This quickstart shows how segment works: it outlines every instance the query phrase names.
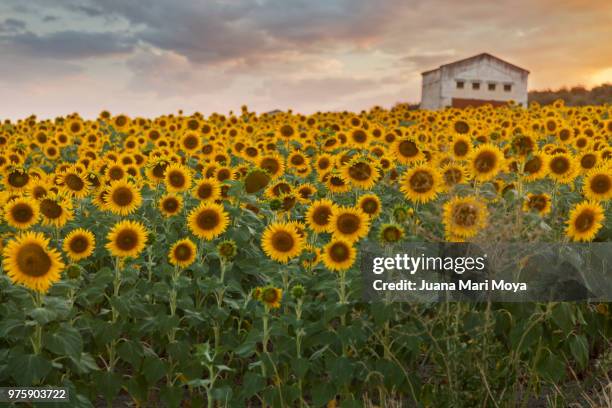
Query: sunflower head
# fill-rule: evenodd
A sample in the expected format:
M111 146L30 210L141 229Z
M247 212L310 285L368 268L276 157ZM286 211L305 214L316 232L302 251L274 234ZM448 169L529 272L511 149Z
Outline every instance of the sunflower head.
M323 262L327 268L333 271L344 271L350 268L354 264L356 257L356 249L348 242L342 239L334 239L326 245L323 250Z
M475 236L480 230L486 226L488 216L488 212L485 206L475 197L470 196L468 197L455 197L443 205L443 211L444 225L448 235L464 238L469 238Z
M280 307L282 298L282 289L277 288L272 286L268 286L261 289L261 292L258 300L262 302L266 308L271 309Z
M23 285L31 289L42 293L46 293L52 284L60 280L60 274L65 266L59 253L55 249L49 248L49 240L42 233L32 232L27 232L20 235L15 239L9 242L3 250L3 266L12 282Z
M165 195L159 199L158 206L160 211L164 217L170 217L177 214L182 210L183 206L183 200L182 196L169 193Z
M378 237L381 243L392 244L397 242L401 240L404 236L404 230L402 226L398 224L392 223L386 223L388 224L383 224L380 228Z
M122 258L127 257L136 258L145 247L148 234L146 228L139 222L124 220L114 225L107 235L108 242L106 246L107 250L114 256Z
M262 236L262 247L267 256L274 260L282 263L286 263L291 259L297 257L302 251L304 238L299 234L295 225L290 223L273 223L267 227Z
M64 239L62 248L71 260L75 262L88 257L92 254L95 249L95 238L92 232L81 228L79 228L70 232Z
M199 206L195 208L189 213L188 220L189 227L193 234L203 239L211 240L223 233L226 229L229 223L229 215L225 212L224 208L221 204L206 202L202 202Z
M304 298L305 294L305 289L302 284L301 286L300 284L295 284L291 289L291 294L292 298L296 300L300 300Z
M441 177L438 171L433 167L425 165L419 165L406 171L402 177L400 190L403 192L406 198L418 203L424 203L434 200L442 187Z
M217 245L217 250L220 256L226 260L230 260L234 258L237 254L237 246L235 240L224 240Z
M184 268L189 266L195 261L197 252L197 247L191 240L186 238L187 239L182 239L173 244L169 252L168 256L170 264L180 267Z
M31 198L20 197L9 201L5 206L4 213L4 217L8 225L20 229L27 229L29 228L38 222L40 211L38 202Z
M358 201L358 206L362 211L370 216L370 218L374 218L378 216L382 210L382 206L380 198L374 194L367 194L360 197Z
M575 206L570 213L569 218L567 222L566 235L574 241L592 241L602 226L602 221L605 219L603 207L599 203L591 201L585 201Z

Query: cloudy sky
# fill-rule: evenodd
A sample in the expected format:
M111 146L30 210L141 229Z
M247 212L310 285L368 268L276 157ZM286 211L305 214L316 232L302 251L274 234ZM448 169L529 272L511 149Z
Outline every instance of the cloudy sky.
M156 115L178 111L227 112L244 104L259 112L287 108L307 113L318 110L361 109L375 105L390 106L397 102L414 102L420 99L420 72L444 63L486 51L530 70L530 89L582 84L588 86L612 81L612 1L603 0L345 0L2 0L0 7L0 118L20 118L35 112L40 117L51 117L77 111L90 118L103 109L135 115Z

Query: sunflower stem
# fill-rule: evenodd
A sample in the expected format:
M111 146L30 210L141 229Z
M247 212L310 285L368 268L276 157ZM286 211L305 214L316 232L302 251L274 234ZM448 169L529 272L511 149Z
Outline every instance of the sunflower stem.
M33 348L34 354L39 355L42 351L42 323L37 322L33 336L31 340ZM43 304L43 296L40 292L36 291L34 294L34 303L36 308L41 308Z
M263 354L267 354L268 351L269 333L268 321L269 317L269 309L267 305L266 305L264 309L263 322ZM262 374L265 379L266 377L266 371L265 364L262 360Z

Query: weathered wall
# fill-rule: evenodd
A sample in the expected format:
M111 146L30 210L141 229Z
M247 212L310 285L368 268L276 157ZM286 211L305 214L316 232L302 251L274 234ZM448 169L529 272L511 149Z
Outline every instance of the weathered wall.
M422 82L422 91L420 108L423 109L434 110L440 108L441 93L440 95L441 90L440 71L436 70L430 72L423 75Z
M527 106L527 85L528 73L515 68L496 59L485 55L480 58L468 60L442 67L441 69L423 75L423 90L422 109L438 109L452 104L452 98L489 100L496 101L506 101L513 100L520 104ZM437 98L431 90L434 83L430 78L436 78L439 89ZM464 89L457 89L457 80L464 81ZM472 88L472 82L480 82L480 89L476 90ZM495 90L489 90L488 83L496 83ZM511 91L504 91L504 84L511 84Z

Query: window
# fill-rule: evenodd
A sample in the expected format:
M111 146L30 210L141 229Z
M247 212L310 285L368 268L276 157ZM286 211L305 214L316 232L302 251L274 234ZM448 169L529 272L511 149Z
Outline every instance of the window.
M475 90L479 90L480 88L480 83L478 82L473 82L472 85L472 89Z
M488 86L488 90L491 91L495 91L496 89L496 84L494 83L489 83Z
M504 84L504 91L506 92L510 92L512 89L512 85L510 84Z
M457 89L463 89L464 87L464 81L457 81L456 84Z

